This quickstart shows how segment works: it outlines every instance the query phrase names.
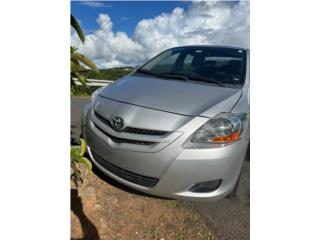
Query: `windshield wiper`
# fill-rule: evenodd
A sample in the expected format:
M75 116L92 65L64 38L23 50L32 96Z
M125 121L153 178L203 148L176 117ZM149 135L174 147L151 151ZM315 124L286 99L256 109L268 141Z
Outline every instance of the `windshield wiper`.
M148 70L142 69L138 69L135 71L139 72L149 75L157 76L159 75Z
M198 76L189 76L187 77L191 80L196 80L200 82L212 83L218 85L222 87L226 87L224 86L226 85L221 82L216 80L210 80L206 78Z
M172 73L181 77L183 77L188 81L196 80L197 82L201 81L199 82L204 82L216 84L220 86L225 87L225 83L224 85L222 82L215 80L210 80L206 78L199 76L190 75L186 75L183 73L175 71L172 71Z
M200 76L195 76L185 75L178 72L173 71L172 73L163 73L165 74L159 73L155 73L148 70L142 69L138 69L137 72L145 73L146 74L156 76L162 78L181 79L186 81L190 81L195 80L199 82L204 82L218 85L222 87L226 87L224 86L226 85L221 82L216 80L209 80Z
M186 81L190 81L190 79L185 75L180 74L175 72L170 72L172 73L164 73L160 75L168 78L182 79Z
M148 70L140 69L138 69L137 72L145 73L146 74L156 76L162 78L180 79L187 81L189 81L188 77L184 76L185 75L169 74L155 73Z

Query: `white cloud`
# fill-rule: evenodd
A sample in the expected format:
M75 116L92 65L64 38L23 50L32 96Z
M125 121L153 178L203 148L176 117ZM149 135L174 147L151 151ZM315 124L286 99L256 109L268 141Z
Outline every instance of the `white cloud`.
M100 8L111 7L111 5L109 4L105 4L104 2L96 1L80 1L80 4L83 5L95 8Z
M130 19L127 17L123 17L122 16L121 21L126 21Z
M152 19L146 19L139 21L131 38L125 32L115 32L111 29L113 24L108 14L100 14L97 20L100 28L91 34L86 35L86 41L83 46L76 35L72 34L71 38L72 44L78 47L80 51L95 61L100 68L105 68L119 66L138 65L162 51L168 48L176 46L196 44L212 44L233 45L249 47L249 2L245 1L235 2L206 2L198 1L192 3L189 8L185 11L181 8L177 7L170 13L164 13Z

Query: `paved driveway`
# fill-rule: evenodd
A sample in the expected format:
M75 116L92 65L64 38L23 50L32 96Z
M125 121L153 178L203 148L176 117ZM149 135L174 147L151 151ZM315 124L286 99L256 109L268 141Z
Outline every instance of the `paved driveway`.
M181 204L199 214L206 223L208 228L218 236L222 240L242 240L249 239L250 223L250 165L248 161L245 161L239 185L237 198L233 200L226 199L211 203L201 203L181 202ZM71 121L73 136L78 139L80 131L79 132L81 112L84 105L89 102L89 98L71 98Z

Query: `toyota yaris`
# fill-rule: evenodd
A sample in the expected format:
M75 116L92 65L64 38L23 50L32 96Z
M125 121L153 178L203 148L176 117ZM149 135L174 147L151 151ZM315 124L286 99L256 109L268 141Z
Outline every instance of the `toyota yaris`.
M249 143L249 50L244 48L220 46L187 46L169 49L161 53L136 70L130 75L122 78L109 85L94 92L91 101L84 109L82 116L82 135L87 142L89 155L94 164L104 173L119 182L137 190L158 196L196 201L212 201L234 194Z

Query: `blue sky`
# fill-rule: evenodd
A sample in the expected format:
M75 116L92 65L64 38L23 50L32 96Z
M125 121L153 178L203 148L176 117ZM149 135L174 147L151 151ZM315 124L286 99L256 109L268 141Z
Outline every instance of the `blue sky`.
M77 19L81 21L81 25L84 30L87 34L99 28L96 20L99 14L103 13L107 13L113 21L113 29L115 32L120 31L126 32L131 37L138 22L143 19L147 19L152 18L163 13L169 13L178 6L184 9L187 9L191 2L183 1L113 1L107 1L93 2L71 1L71 12Z
M250 30L249 17L249 2L245 0L229 2L223 1L164 1L160 2L144 1L137 2L109 1L100 2L94 1L71 2L71 12L80 22L86 34L86 39L84 45L74 31L71 31L71 45L77 47L79 52L84 54L90 58L97 64L99 68L107 68L121 66L136 66L140 65L161 52L172 47L188 45L209 45L213 44L224 45L231 45L245 47L249 47L249 34Z

